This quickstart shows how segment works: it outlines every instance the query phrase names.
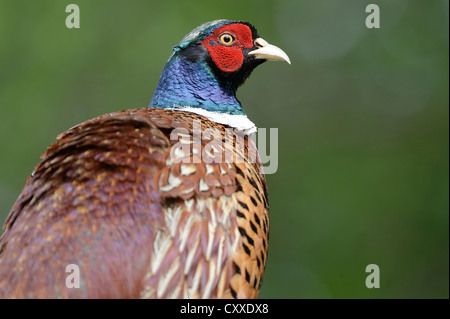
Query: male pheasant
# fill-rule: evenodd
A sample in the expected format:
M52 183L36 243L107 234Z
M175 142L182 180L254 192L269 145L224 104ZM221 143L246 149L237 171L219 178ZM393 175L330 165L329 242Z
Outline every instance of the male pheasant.
M106 114L78 125L61 134L42 156L42 160L35 168L6 220L0 243L0 297L5 298L257 298L267 257L269 223L268 214L269 209L266 182L256 148L249 135L257 129L247 117L235 94L254 68L267 60L290 60L283 51L261 39L253 25L240 21L218 20L198 26L173 48L173 53L165 66L149 107ZM79 270L80 288L67 286L67 265L76 265Z

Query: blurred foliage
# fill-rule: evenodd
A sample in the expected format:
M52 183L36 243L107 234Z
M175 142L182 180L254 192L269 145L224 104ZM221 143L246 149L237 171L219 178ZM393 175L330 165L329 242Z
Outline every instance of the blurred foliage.
M172 46L192 29L203 22L221 18L246 20L256 25L261 36L284 49L290 56L293 64L268 63L257 69L238 94L250 118L260 127L279 128L278 173L267 176L271 209L271 233L268 263L260 298L449 298L449 33L449 1L364 0L244 1L136 1L125 2L100 0L50 1L0 0L0 221L4 220L39 157L58 134L78 123L104 113L147 105ZM65 6L71 3L79 4L81 12L81 29L65 28ZM372 263L379 264L381 271L381 289L365 288L365 266ZM365 28L365 6L370 3L380 4L381 29Z

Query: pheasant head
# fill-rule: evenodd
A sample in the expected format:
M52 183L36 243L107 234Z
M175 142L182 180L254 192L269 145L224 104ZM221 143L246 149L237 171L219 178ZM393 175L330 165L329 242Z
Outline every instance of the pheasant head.
M155 92L149 106L153 107L189 111L205 116L213 121L253 133L256 129L254 125L247 117L240 103L236 97L237 88L242 85L256 67L266 61L282 61L291 62L284 51L261 38L254 26L246 22L223 20L217 20L200 25L185 36L180 43L173 48L173 53L164 68Z

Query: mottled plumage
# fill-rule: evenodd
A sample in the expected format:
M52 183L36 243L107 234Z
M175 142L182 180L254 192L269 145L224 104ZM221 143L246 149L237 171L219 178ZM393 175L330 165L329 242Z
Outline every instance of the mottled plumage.
M61 134L42 156L42 160L34 170L6 220L0 243L0 297L19 298L257 298L266 262L269 226L267 187L256 147L246 131L213 121L192 111L182 111L182 107L199 108L207 112L217 112L224 100L223 113L245 116L240 107L230 111L236 88L264 58L246 55L248 70L234 70L224 78L211 68L216 62L207 59L202 41L213 34L218 27L230 25L239 28L250 24L221 20L197 28L177 46L164 71L150 107L107 114L80 124ZM71 263L80 267L81 288L66 288L66 267ZM179 69L170 67L175 63L186 64L175 85L170 79ZM214 83L192 80L192 74L213 76ZM189 51L199 49L194 60ZM258 37L252 26L253 41ZM205 84L213 88L206 94ZM163 95L157 93L171 86ZM227 154L233 155L231 160L226 159ZM215 97L227 94L225 99ZM231 86L223 89L224 82Z

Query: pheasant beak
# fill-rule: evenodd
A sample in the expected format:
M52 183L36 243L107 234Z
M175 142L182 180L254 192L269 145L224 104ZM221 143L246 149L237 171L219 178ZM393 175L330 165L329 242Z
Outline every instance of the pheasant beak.
M258 48L254 50L249 52L248 55L255 55L255 59L263 59L271 61L285 61L290 64L291 64L290 60L287 54L283 50L276 46L270 44L262 38L257 38L254 42Z

